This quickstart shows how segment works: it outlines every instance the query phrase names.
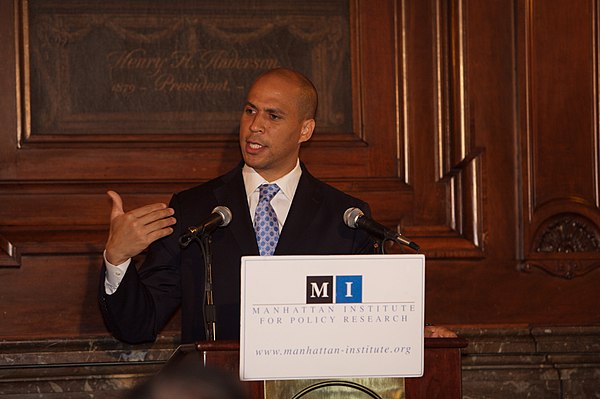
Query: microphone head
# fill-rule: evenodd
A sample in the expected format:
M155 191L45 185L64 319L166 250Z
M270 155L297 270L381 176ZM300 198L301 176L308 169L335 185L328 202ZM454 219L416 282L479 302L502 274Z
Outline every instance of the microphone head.
M222 206L218 206L213 209L212 213L217 213L222 217L222 221L219 225L220 227L224 227L228 225L231 222L232 218L232 213L228 207Z
M348 227L353 228L358 228L357 223L358 219L362 216L364 216L364 214L361 209L354 207L352 207L347 209L344 213L343 218L344 222Z

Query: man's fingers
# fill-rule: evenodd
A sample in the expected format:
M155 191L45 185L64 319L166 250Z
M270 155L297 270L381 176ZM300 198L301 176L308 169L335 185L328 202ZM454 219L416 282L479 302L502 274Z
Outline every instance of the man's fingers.
M453 338L457 337L456 333L449 329L445 327L441 326L426 326L425 329L425 337L430 338Z
M106 252L107 260L113 264L117 264L140 253L150 244L158 239L170 234L174 231L170 226L177 222L173 216L174 210L163 203L157 203L141 207L125 213L123 207L123 202L119 194L113 191L107 192L112 201L110 228L109 235L106 246Z
M140 236L148 245L153 242L157 238L154 238L154 234L159 231L166 230L170 230L170 231L159 236L162 237L171 234L173 230L170 226L174 225L176 223L176 219L173 217L166 217L151 221L150 223L140 226L138 231Z
M172 208L168 208L155 211L142 217L138 218L132 215L132 211L124 215L129 221L131 228L131 237L137 237L138 241L146 245L148 245L157 239L173 233L170 227L176 223L176 219L172 216L174 212ZM167 231L161 231L169 229ZM158 235L156 233L160 231Z
M167 236L173 233L174 229L170 227L166 227L159 230L154 231L148 235L149 242L153 242L159 239Z
M142 218L154 212L167 209L167 205L163 203L156 203L144 206L137 208L129 212L129 213L137 218Z
M177 220L173 217L169 217L167 218L163 218L155 221L147 225L147 229L149 233L169 227L175 224Z
M134 209L128 213L137 218L142 218L156 211L163 210L167 209L167 205L163 203L156 203L144 206ZM119 194L114 191L110 190L106 192L112 200L111 220L116 217L124 214L123 201ZM171 216L167 214L161 217Z
M112 200L112 202L111 217L110 215L111 220L118 216L122 215L124 213L123 208L123 203L121 198L119 194L114 191L108 191L107 193Z
M146 226L160 220L167 219L174 214L174 210L171 208L161 209L155 210L137 218L137 222L142 226ZM173 224L176 222L172 221L174 222L169 224Z

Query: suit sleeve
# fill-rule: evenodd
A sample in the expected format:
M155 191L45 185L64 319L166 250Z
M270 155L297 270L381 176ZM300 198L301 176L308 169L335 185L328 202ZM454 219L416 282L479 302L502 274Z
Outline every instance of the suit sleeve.
M111 295L106 294L104 288L104 277L106 270L106 264L102 268L99 295L100 308L108 329L117 339L129 343L151 342L155 340L159 332L169 320L181 303L180 258L180 251L177 239L180 235L176 226L173 234L155 242L149 247L145 261L138 270L134 262L129 267L118 289ZM177 216L177 199L175 195L171 201L170 206L174 208Z

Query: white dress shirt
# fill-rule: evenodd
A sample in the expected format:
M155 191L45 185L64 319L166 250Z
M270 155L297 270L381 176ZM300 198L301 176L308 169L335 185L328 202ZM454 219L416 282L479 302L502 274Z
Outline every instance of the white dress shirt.
M271 204L277 216L280 232L281 232L290 209L302 172L299 161L298 160L294 169L284 176L274 181L269 182L252 168L246 165L243 166L242 173L249 208L252 221L254 222L254 215L259 199L259 186L265 183L274 183L278 185L280 189L271 201ZM131 262L131 258L119 265L114 265L106 260L106 251L104 251L104 259L107 271L105 277L105 292L109 295L114 293L120 284Z
M284 176L274 181L269 182L265 179L252 168L246 165L243 166L242 172L251 218L254 223L255 211L258 203L260 194L259 190L259 186L266 183L277 184L280 189L270 202L277 216L280 232L281 232L291 206L292 201L296 191L302 171L298 160L295 168L290 172Z

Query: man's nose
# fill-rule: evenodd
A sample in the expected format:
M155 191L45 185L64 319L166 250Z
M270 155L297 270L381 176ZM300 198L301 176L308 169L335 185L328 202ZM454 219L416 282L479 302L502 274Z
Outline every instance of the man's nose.
M253 132L262 132L264 129L264 124L262 118L261 118L259 113L258 113L254 115L252 120L250 124L250 130Z

